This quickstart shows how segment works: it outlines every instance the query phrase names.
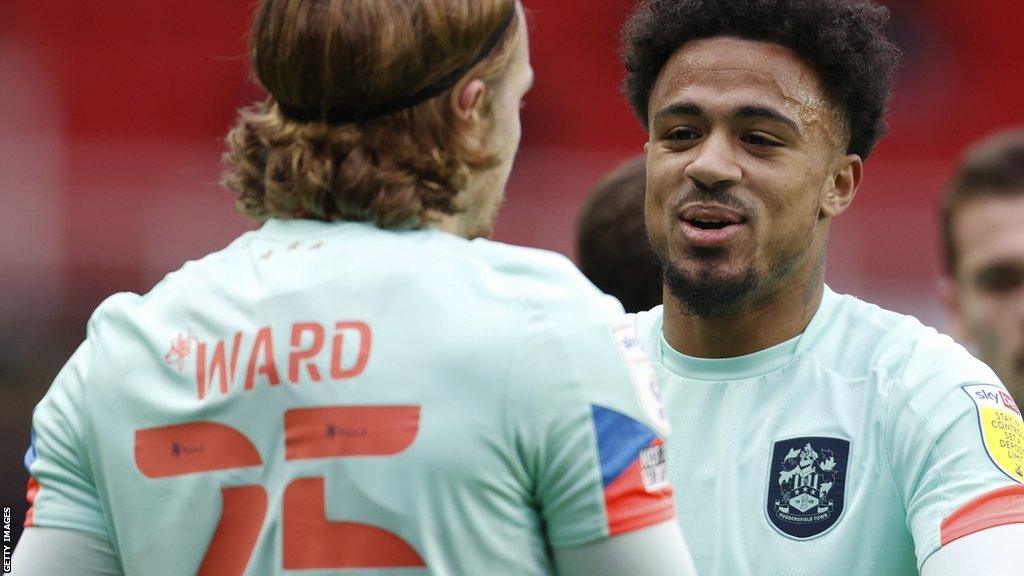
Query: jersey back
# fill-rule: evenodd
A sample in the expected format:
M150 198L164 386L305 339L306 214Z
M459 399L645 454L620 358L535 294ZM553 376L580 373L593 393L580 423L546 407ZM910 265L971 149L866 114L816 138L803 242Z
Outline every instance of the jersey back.
M459 238L437 231L386 232L365 224L271 221L218 253L185 266L144 296L120 294L105 302L90 321L88 337L34 413L34 440L27 459L33 483L31 524L88 531L110 540L127 574L256 574L289 573L428 574L552 574L549 547L581 544L672 518L674 513L661 450L662 424L650 386L651 370L615 303L598 294L565 259L545 252Z

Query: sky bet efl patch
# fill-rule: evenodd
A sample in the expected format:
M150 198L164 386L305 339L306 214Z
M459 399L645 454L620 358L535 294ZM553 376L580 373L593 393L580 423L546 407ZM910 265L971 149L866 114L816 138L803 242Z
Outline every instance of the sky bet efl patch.
M612 335L621 357L629 373L634 386L637 400L644 414L660 435L666 436L670 433L670 428L662 401L656 373L654 368L641 346L632 319L612 328Z
M987 384L964 385L963 390L971 397L977 409L982 440L989 456L995 465L1011 478L1019 482L1024 482L1024 425L1019 408L1009 394L1000 386Z

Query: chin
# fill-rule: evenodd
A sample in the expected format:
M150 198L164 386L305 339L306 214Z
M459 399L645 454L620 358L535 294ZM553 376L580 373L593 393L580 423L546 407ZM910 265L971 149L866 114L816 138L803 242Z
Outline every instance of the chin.
M702 317L710 317L727 315L740 309L757 290L761 283L761 278L752 264L734 271L725 270L721 265L706 264L690 269L680 267L667 263L663 268L664 281L670 292L686 314Z

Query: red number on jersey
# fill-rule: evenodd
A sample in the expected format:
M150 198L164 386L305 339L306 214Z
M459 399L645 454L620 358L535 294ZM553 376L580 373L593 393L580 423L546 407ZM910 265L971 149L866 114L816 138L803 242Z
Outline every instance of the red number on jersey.
M412 546L391 532L371 525L347 521L329 521L326 516L324 477L296 478L285 488L283 502L284 569L424 567L425 563ZM411 445L419 430L420 409L416 406L337 406L289 410L285 415L286 460L397 454ZM234 428L214 422L195 422L136 431L134 460L143 474L154 479L260 465L262 461L256 448L244 434ZM222 513L199 570L200 575L242 575L255 548L267 511L267 493L261 485L222 487Z

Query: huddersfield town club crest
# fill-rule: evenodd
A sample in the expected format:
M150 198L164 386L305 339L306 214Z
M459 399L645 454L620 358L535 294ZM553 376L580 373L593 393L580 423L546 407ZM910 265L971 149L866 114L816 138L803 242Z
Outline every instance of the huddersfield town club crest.
M821 535L835 525L843 513L847 469L850 441L842 439L825 437L798 437L775 442L768 481L767 516L774 527L788 537L802 540Z

